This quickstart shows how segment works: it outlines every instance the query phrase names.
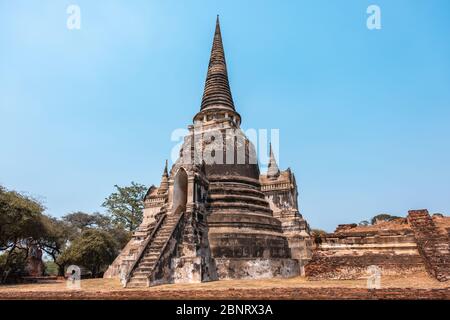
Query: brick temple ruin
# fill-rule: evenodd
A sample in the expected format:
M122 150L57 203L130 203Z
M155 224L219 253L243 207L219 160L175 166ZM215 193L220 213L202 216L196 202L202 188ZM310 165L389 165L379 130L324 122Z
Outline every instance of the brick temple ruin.
M352 224L339 225L335 232L323 236L318 239L312 258L305 268L307 278L316 280L329 279L356 279L367 278L367 271L370 266L377 266L380 270L382 275L399 275L412 276L416 273L426 271L432 277L440 281L450 281L450 217L439 214L430 215L427 210L411 210L406 218L397 218L391 221L382 221L373 225L363 226Z
M260 174L254 146L240 129L241 117L236 110L230 89L218 17L200 110L195 116L180 151L180 156L169 171L166 164L159 187L152 186L145 197L144 219L129 242L106 272L104 277L120 277L126 287L150 286L165 283L199 282L224 279L257 279L277 277L291 277L301 274L307 261L311 258L311 248L312 242L308 225L298 210L296 180L290 169L283 171L279 169L271 147L267 174Z
M383 275L408 275L425 271L440 281L450 280L450 256L449 249L450 217L439 215L430 216L426 210L410 211L407 217L365 226L353 224L341 225L334 232L312 239L308 224L299 212L296 179L290 169L280 171L271 147L267 173L261 174L256 159L255 148L240 129L241 117L235 108L230 89L219 23L217 19L213 43L200 111L194 116L192 124L181 148L179 157L170 170L166 164L159 187L151 186L145 197L144 219L129 242L105 273L104 277L118 277L126 287L138 287L169 283L194 283L224 279L257 279L306 275L310 280L367 278L367 272L372 265L378 267Z

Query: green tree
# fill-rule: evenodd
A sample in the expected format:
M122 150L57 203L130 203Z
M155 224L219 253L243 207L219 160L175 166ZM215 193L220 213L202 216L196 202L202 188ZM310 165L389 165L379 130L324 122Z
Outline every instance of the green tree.
M122 227L114 224L114 225L109 226L111 227L103 230L107 232L115 239L117 246L116 250L118 255L122 248L124 248L131 238L132 234L133 233L127 230L126 230Z
M60 258L66 265L71 264L82 266L89 269L91 272L93 277L98 277L115 258L117 251L116 252L117 244L110 234L101 230L89 229L84 231L81 235L72 242L70 246L65 250Z
M76 212L63 216L62 219L68 226L71 231L71 235L70 239L72 240L81 234L83 231L91 229L102 230L107 232L115 239L118 244L118 250L122 249L122 248L130 239L132 233L124 228L123 224L119 224L114 221L113 217L103 215L99 213L92 213L92 214L81 212Z
M5 283L11 276L18 277L22 276L25 272L26 265L27 259L27 252L18 248L14 248L16 249L0 254L0 272L3 276L1 283Z
M13 191L9 191L2 187L0 190L0 250L6 250L15 247L23 240L30 238L38 238L42 233L44 227L41 220L42 214L44 207L40 202L26 195Z
M2 276L0 280L2 282L6 281L7 277L13 271L18 256L17 252L22 251L26 258L28 254L28 245L45 235L45 227L42 219L44 207L40 202L29 196L13 191L8 190L4 187L0 187L0 252L3 252L2 257Z
M58 275L64 275L65 263L59 259L61 255L68 245L70 240L74 238L74 230L69 224L62 220L47 216L44 215L42 218L43 223L45 227L45 232L38 241L40 248L52 258L54 264L56 264L58 268Z
M142 222L144 205L143 200L147 189L146 186L133 182L131 182L131 186L121 187L115 184L116 191L106 198L102 206L105 207L112 217L114 222L119 225L123 225L130 232L134 231L139 225Z
M85 234L86 231L102 231L108 234L115 240L113 245L114 255L117 255L119 251L130 239L131 233L114 223L110 217L97 213L86 213L77 211L64 216L60 219L44 216L43 215L46 228L46 232L39 241L40 246L52 259L58 268L58 275L64 275L64 271L69 263L74 263L74 261L81 266L91 265L91 261L83 261L87 256L82 254L78 257L80 246L75 245Z
M312 229L311 232L311 236L314 240L315 245L316 244L318 244L322 243L322 237L326 235L327 233L326 231L319 229Z
M99 213L95 213L91 214L78 211L66 215L61 219L74 228L81 231L90 228L108 228L111 223L111 219L108 217Z
M55 262L51 261L45 261L45 274L51 276L55 276L60 275L59 272L59 267Z
M382 213L384 214L379 214L375 216L371 219L371 224L373 225L377 223L377 221L392 221L392 220L400 218L401 217L390 215L391 214L386 214Z

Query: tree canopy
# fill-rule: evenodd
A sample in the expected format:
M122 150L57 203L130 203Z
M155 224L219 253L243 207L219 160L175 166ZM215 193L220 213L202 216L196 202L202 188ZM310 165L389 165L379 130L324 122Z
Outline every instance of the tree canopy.
M16 247L22 242L23 242L30 238L35 239L39 238L44 232L44 226L41 219L44 209L43 205L33 198L15 191L9 191L2 187L0 189L0 250L5 250Z
M389 214L382 213L375 216L371 219L371 224L373 225L380 221L392 221L392 220L400 218L401 217L391 215Z
M102 230L90 229L83 231L81 235L75 239L67 250L65 250L60 258L66 265L73 264L86 267L91 271L93 277L98 276L115 258L117 254L117 243L110 234Z
M39 240L45 237L46 231L43 221L43 216L44 206L38 201L29 196L13 191L8 190L0 185L0 269L1 273L0 278L0 282L5 282L10 274L20 273L23 265L28 255L28 248L31 243Z
M44 213L45 209L41 202L29 196L0 186L0 283L6 281L9 276L15 274L23 274L29 251L31 245L36 245L51 259L58 270L58 275L63 275L68 264L75 264L89 269L93 276L99 276L131 238L131 232L142 222L143 204L142 200L146 187L135 183L128 187L116 187L117 191L109 196L105 202L109 215L97 213L89 213L78 211L67 214L60 218L52 217Z
M106 198L102 206L105 207L112 217L114 222L125 227L131 232L137 228L142 221L143 217L143 212L144 206L143 199L147 190L146 186L133 182L132 181L130 186L122 187L115 185L116 192L113 192L110 196Z
M77 230L84 230L87 228L104 228L109 226L112 220L108 217L99 213L95 213L91 214L78 211L66 215L61 219Z

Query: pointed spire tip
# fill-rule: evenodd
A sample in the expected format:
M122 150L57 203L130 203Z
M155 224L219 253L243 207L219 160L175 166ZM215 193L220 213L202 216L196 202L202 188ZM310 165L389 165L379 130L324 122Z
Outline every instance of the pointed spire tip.
M272 148L271 141L270 143L270 155L267 173L267 176L271 178L276 178L280 175L280 171Z
M204 92L200 109L202 110L208 107L218 107L232 111L235 110L228 79L227 70L219 20L219 15L217 15L216 25L213 40L207 75Z
M165 165L163 173L163 176L168 176L168 161L166 158L165 163Z

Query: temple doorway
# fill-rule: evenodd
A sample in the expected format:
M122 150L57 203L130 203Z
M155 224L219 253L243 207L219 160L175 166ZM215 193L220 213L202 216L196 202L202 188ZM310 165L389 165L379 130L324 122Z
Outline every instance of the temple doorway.
M177 173L174 180L173 198L173 202L172 209L173 207L173 212L176 212L181 206L181 208L185 208L187 202L188 182L188 177L186 171L182 168L180 168Z

